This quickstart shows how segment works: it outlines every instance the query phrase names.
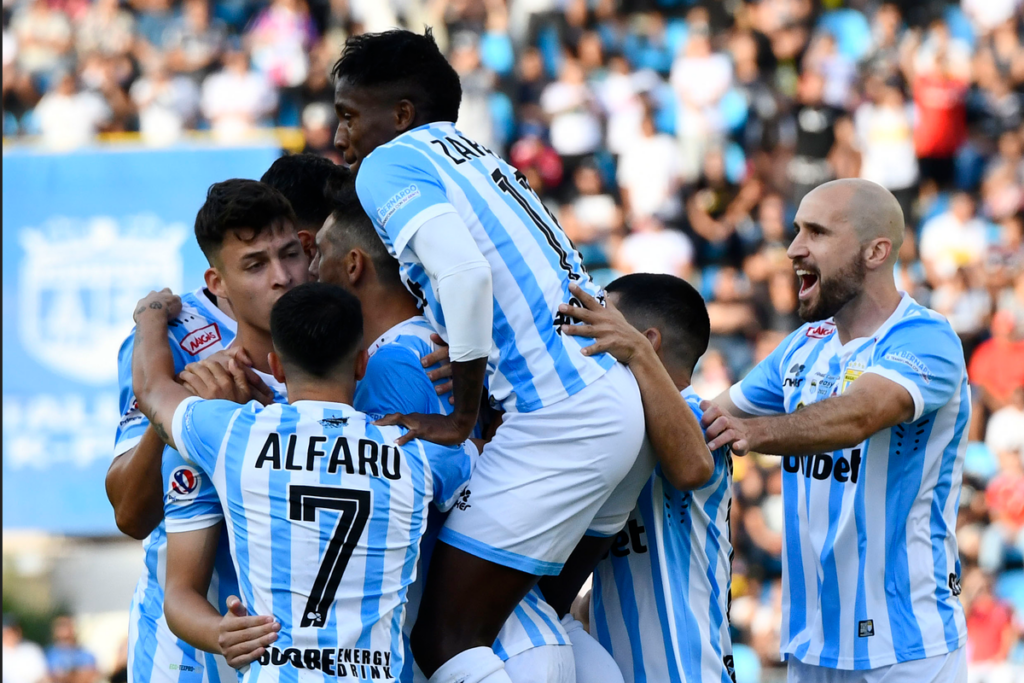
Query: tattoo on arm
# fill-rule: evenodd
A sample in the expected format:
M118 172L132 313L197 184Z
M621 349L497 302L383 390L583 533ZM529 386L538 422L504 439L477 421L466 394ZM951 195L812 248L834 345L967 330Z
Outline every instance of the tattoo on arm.
M153 421L152 425L157 434L165 444L170 444L170 438L167 432L162 423Z
M158 310L163 308L161 302L155 301L149 305L149 308L154 310Z

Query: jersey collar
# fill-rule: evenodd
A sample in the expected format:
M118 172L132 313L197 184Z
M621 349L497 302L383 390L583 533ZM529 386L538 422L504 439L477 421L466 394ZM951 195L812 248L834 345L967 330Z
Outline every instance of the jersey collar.
M229 316L212 301L205 287L201 287L193 292L193 296L197 299L203 307L203 313L209 318L215 320L218 324L222 325L233 333L237 333L237 322Z
M367 348L367 354L371 357L382 347L393 342L401 333L406 326L417 323L427 323L425 316L419 315L407 319L395 325L380 336Z

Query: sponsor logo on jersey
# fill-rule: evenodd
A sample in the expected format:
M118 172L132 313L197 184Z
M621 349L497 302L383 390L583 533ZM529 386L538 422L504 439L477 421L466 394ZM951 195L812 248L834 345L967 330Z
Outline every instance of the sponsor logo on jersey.
M806 335L808 338L821 339L828 337L834 332L835 328L834 324L826 322L810 328L806 331Z
M852 449L849 460L844 456L825 453L808 456L784 456L782 461L783 471L793 474L801 473L808 479L827 480L832 478L841 483L850 482L857 485L862 460L860 448Z
M387 651L373 650L358 648L306 648L302 649L291 647L283 649L273 646L265 649L258 661L262 666L285 666L322 672L331 677L344 677L351 676L363 680L394 680L391 668L391 653Z
M386 224L394 214L396 212L411 201L420 196L420 192L418 188L415 184L411 184L399 191L377 209L378 218L382 227L386 226Z
M180 347L189 354L195 355L215 344L221 341L221 337L217 323L211 323L203 327L192 331L181 340Z
M466 488L462 492L459 496L453 507L463 511L469 509L472 505L468 503L469 498L471 494L470 489Z
M917 372L925 383L930 383L932 375L929 367L912 353L905 351L899 351L886 354L884 357L887 360L905 365Z
M180 466L171 472L168 496L169 500L173 502L183 502L195 499L198 494L200 479L200 474L193 468L186 466Z
M951 572L948 577L948 586L953 596L959 596L961 593L961 585L959 577L956 573Z
M863 620L858 623L858 637L870 637L874 635L873 620Z
M55 217L36 227L4 226L20 230L19 241L25 253L18 275L17 330L26 353L51 371L66 378L101 386L117 379L117 352L132 327L132 305L149 291L169 286L174 292L181 289L183 266L180 249L190 231L182 223L166 224L153 214L126 217L96 216L85 219Z

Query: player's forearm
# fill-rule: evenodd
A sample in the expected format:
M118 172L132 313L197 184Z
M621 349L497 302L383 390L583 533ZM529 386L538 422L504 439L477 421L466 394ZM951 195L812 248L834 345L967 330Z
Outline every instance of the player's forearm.
M219 635L218 630L222 617L206 597L193 589L182 587L169 587L165 594L164 606L165 616L170 630L178 637L198 649L215 654L222 654L218 639Z
M157 435L168 445L175 447L171 434L171 424L174 412L180 402L191 396L190 392L176 383L173 357L167 341L167 316L161 309L144 309L137 317L137 323L132 365L133 388L141 411L146 415Z
M487 357L468 361L451 363L453 387L454 407L451 417L460 428L460 432L464 432L463 438L468 437L476 424L482 395L487 364Z
M646 343L643 349L630 362L629 366L637 381L641 394L648 438L668 480L676 489L689 490L705 485L714 472L714 463L705 441L704 434L699 423L651 346Z
M750 451L778 455L810 455L855 447L873 434L886 426L880 418L878 407L866 396L838 396L805 407L792 414L776 416L751 418L748 422L748 439Z
M147 427L136 446L114 459L106 475L105 486L108 499L114 509L116 525L124 534L141 541L152 532L163 518L163 498L161 464L164 444L152 427Z

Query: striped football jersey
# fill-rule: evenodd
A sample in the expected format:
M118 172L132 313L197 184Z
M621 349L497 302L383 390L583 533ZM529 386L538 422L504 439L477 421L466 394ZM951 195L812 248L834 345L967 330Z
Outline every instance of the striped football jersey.
M840 395L865 372L879 375L906 389L914 401L913 419L880 432L851 448L804 457L782 458L784 519L782 655L812 665L841 669L869 669L953 652L966 642L965 616L958 597L960 568L955 532L971 405L962 345L946 319L904 295L897 309L873 335L841 343L833 320L801 326L729 392L736 407L754 415L788 414L812 403Z

